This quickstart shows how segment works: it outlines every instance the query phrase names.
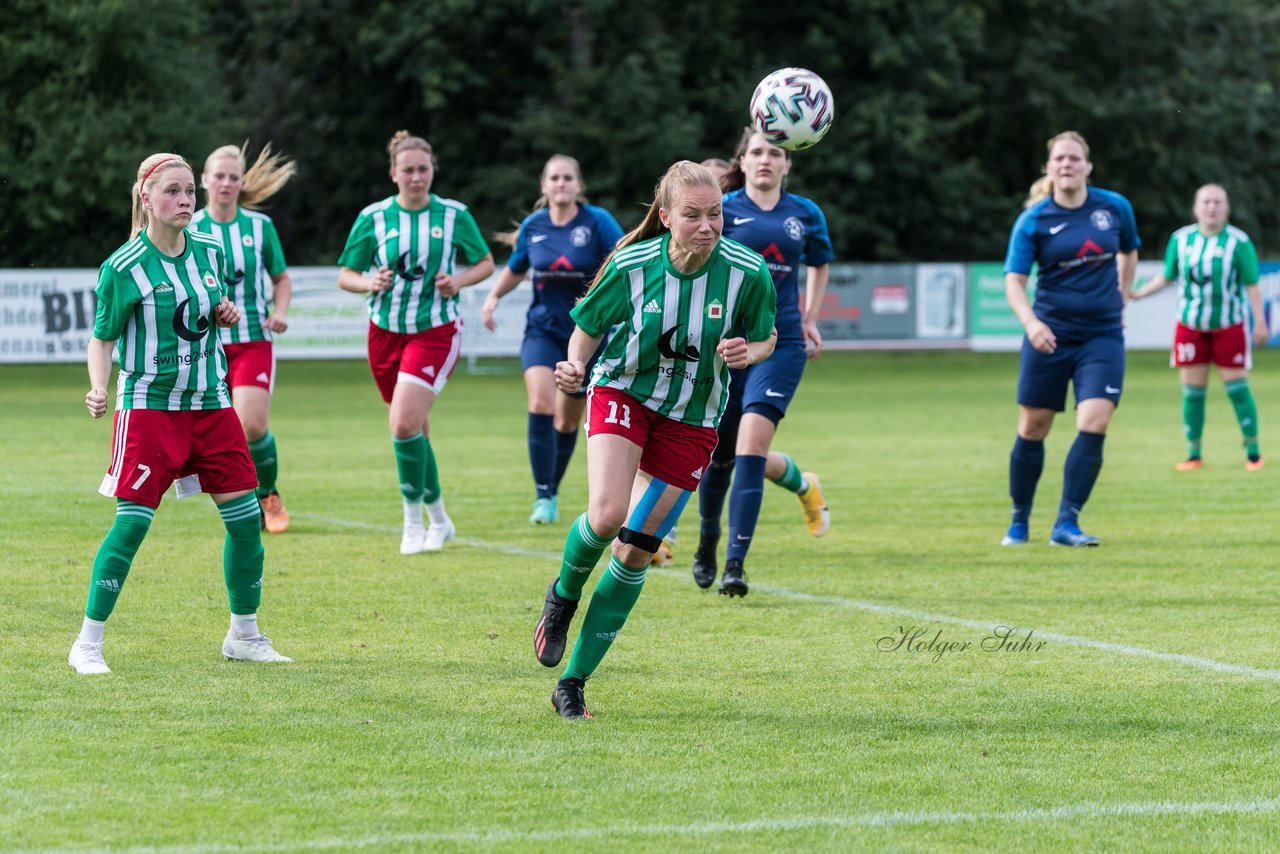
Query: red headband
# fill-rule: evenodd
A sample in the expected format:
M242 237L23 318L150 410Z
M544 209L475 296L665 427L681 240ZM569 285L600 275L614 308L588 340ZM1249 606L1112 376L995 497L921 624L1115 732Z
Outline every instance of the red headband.
M167 162L176 161L179 159L175 157L168 157L162 159L152 166L143 177L139 183L140 190L144 186L147 179L157 168Z

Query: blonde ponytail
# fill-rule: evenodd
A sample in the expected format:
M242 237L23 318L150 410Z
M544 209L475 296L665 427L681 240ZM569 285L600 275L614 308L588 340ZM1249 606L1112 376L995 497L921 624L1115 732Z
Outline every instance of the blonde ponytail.
M282 189L297 172L296 162L287 160L281 154L273 153L269 141L262 149L251 167L246 168L246 154L248 146L247 140L242 146L227 145L219 147L206 158L204 169L205 175L210 172L211 164L220 159L237 159L242 176L241 187L237 201L237 205L254 211Z
M641 223L618 241L615 250L603 264L589 288L588 292L598 284L613 254L626 247L661 235L666 229L661 220L660 210L672 210L681 193L687 188L697 186L708 186L720 191L720 185L711 171L704 166L687 160L683 160L675 163L666 171L655 188L655 197Z

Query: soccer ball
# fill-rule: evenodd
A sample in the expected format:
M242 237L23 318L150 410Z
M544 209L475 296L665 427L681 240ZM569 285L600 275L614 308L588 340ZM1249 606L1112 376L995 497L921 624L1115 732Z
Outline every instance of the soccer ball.
M753 127L771 143L788 150L796 151L808 148L819 142L828 131L834 118L834 98L828 86L817 74L802 68L783 68L769 74L757 86L751 99L749 110Z

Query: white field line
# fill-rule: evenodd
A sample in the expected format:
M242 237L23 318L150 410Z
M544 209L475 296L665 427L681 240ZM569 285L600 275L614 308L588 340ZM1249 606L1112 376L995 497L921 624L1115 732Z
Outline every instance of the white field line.
M757 819L738 822L699 822L684 824L621 825L533 830L489 830L432 831L348 837L332 837L290 842L253 844L218 843L169 846L92 849L58 849L86 853L100 851L121 854L233 854L237 852L276 852L280 851L381 848L393 845L420 845L434 843L477 844L533 843L576 840L618 840L634 837L700 837L766 831L798 831L827 828L853 830L975 823L1030 823L1059 821L1214 815L1262 815L1280 812L1280 797L1265 800L1209 802L1158 802L1112 805L1088 803L1047 808L996 812L897 812ZM36 849L21 853L49 852L55 849Z
M1130 645L1097 640L1090 638L1035 629L1035 637L1041 640L1135 657L1167 662L1217 672L1235 674L1280 683L1280 670L1271 670ZM1016 626L1016 623L996 621L985 622L880 603L794 591L766 584L753 583L752 588L778 597L913 619L955 625L989 632L997 626ZM455 541L463 545L509 554L557 562L562 557L559 552L529 549L465 537L456 537ZM401 534L401 528L313 514L295 514L301 517L333 526L363 529L392 534ZM684 580L688 573L671 569L651 568L648 572Z

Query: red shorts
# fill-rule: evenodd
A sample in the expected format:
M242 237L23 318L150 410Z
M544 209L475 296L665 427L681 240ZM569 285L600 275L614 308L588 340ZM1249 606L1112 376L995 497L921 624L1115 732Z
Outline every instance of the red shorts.
M223 345L228 364L226 382L229 389L245 386L254 386L264 388L269 392L273 391L276 367L273 342L264 340L258 341Z
M1212 363L1222 368L1251 368L1251 351L1249 338L1243 323L1215 330L1196 330L1179 323L1175 327L1175 335L1170 365L1177 367Z
M645 407L632 396L621 390L609 387L591 386L587 398L587 435L609 434L622 436L643 449L639 468L666 483L688 491L695 491L717 443L717 432L715 428L690 425L671 419Z
M370 322L368 338L368 352L371 369L380 392L386 402L390 403L397 382L409 382L423 387L437 394L442 391L457 362L461 344L461 320L415 333L396 333L385 330Z
M111 463L99 491L106 496L120 498L155 508L159 506L163 494L176 479L197 475L199 491L216 494L255 489L258 480L241 425L232 408L200 411L174 411L139 409L115 411Z

